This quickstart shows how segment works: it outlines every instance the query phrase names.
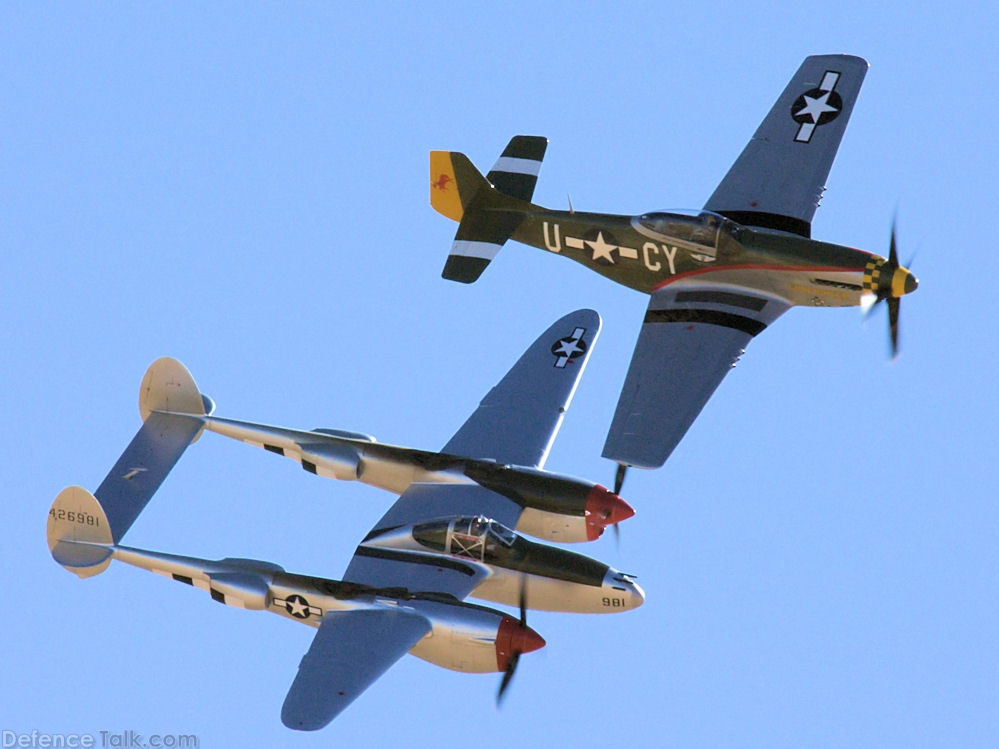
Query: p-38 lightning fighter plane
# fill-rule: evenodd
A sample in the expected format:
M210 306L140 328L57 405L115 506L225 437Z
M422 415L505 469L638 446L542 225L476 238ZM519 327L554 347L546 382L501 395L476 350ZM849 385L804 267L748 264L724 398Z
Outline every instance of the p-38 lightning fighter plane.
M899 298L917 288L916 278L898 263L893 227L889 257L811 239L811 222L868 66L865 60L843 54L807 57L731 169L699 212L657 212L628 216L552 210L530 203L548 140L540 137L515 136L485 178L461 152L430 152L431 203L438 212L460 223L442 276L465 284L475 281L508 238L564 255L617 282L652 295L602 455L620 464L615 491L619 491L626 466L659 467L664 463L750 340L793 305L841 306L887 302L893 353L897 350Z
M281 720L292 729L315 730L326 725L406 652L455 671L503 673L498 698L503 696L521 654L543 647L545 641L525 623L527 608L586 613L620 612L640 606L645 596L632 577L580 554L526 540L511 530L531 510L539 513L537 534L579 540L597 534L582 517L595 511L599 529L632 513L625 503L598 486L565 477L553 476L546 500L545 472L540 469L600 328L597 313L583 309L558 320L527 351L449 443L447 456L376 444L368 438L282 429L212 417L214 403L200 392L183 364L165 357L150 366L139 389L143 426L94 494L78 486L61 491L49 512L46 538L54 560L83 578L99 574L115 559L205 590L218 602L253 610L265 610L319 628L285 700ZM234 557L213 561L121 546L122 538L190 443L198 439L205 428L251 441L300 460L306 469L343 478L348 465L358 479L370 471L373 483L404 487L398 500L358 546L341 581L291 574L272 563ZM520 607L519 621L500 611L461 602L467 595ZM485 454L524 462L533 467L486 466Z

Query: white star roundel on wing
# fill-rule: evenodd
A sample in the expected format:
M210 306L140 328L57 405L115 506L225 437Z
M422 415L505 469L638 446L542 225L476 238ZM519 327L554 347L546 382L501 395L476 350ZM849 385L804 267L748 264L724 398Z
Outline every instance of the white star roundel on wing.
M552 345L551 350L556 357L555 368L563 368L574 359L583 355L587 349L586 343L582 339L586 332L586 328L575 328L570 336L562 338L557 341Z
M827 71L818 87L808 91L799 96L792 105L790 112L793 120L800 125L794 139L798 142L810 142L816 128L833 120L839 115L843 105L841 97L834 90L841 74L836 71Z
M805 106L797 112L796 119L800 119L806 117L810 117L813 123L818 123L823 114L834 112L838 112L838 108L829 104L828 101L833 91L822 92L819 97L812 97L806 94L802 97L805 102Z

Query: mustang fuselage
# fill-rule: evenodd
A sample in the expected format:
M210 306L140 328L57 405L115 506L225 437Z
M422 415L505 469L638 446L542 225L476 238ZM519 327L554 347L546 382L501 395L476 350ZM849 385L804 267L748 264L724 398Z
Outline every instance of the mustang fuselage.
M565 256L621 284L648 294L671 283L681 287L688 279L700 285L710 278L711 285L751 288L783 300L792 305L819 306L850 306L860 304L863 294L878 292L878 276L887 259L872 253L775 230L745 227L721 215L706 211L684 212L658 212L634 216L549 210L534 206L535 210L517 209L518 225L510 237L516 241ZM915 280L905 268L898 268L892 277L879 280L899 295L915 289ZM486 208L502 214L505 210Z

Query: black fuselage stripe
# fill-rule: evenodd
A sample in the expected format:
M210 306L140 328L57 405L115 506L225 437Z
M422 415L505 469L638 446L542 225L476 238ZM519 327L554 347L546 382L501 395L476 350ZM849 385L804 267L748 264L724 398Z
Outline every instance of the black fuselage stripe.
M690 291L678 291L675 298L677 302L693 302L722 304L740 307L758 312L766 306L767 300L763 298L723 291L701 290L692 290Z
M738 330L752 336L756 336L766 328L766 324L743 316L714 310L692 309L669 309L665 310L649 310L644 318L644 323L704 323L726 327Z
M476 574L474 569L460 562L439 556L430 556L419 554L393 551L381 548L358 547L355 552L355 556L369 557L413 564L421 564L450 569L472 577Z
M722 215L738 223L748 227L756 227L774 229L799 235L806 238L810 238L810 222L793 217L766 212L748 211L717 211Z

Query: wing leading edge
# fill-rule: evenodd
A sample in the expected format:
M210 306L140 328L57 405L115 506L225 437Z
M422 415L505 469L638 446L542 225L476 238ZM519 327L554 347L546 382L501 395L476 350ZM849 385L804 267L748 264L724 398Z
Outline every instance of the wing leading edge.
M750 341L789 308L783 300L745 292L687 285L681 288L666 287L653 292L603 451L603 456L622 464L647 468L658 468L665 462Z

